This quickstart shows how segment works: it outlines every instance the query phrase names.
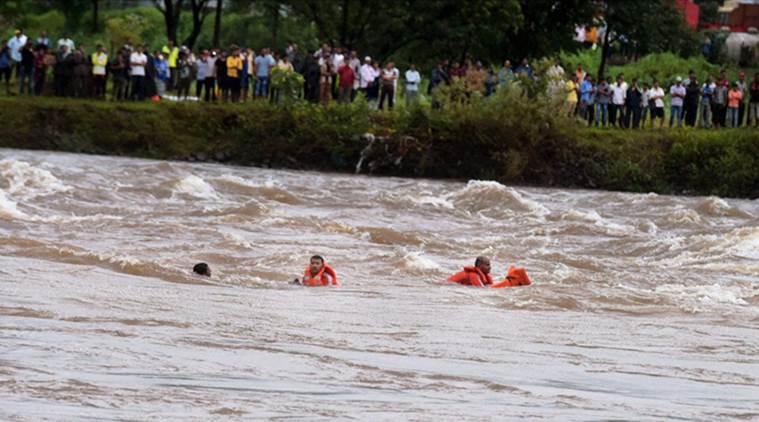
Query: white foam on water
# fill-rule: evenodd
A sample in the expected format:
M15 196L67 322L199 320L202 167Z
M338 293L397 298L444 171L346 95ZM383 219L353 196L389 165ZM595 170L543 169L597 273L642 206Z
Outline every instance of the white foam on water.
M455 192L450 196L454 202L473 208L471 211L482 211L488 209L495 209L499 208L517 211L523 211L538 216L544 216L550 213L546 207L535 201L525 198L521 193L514 189L493 181L470 180L465 187Z
M54 194L69 191L71 188L65 185L49 171L33 166L27 162L14 160L2 160L0 163L0 175L8 184L7 192L12 195L27 198Z
M589 223L601 228L608 234L613 235L626 235L636 231L634 227L627 225L613 223L600 216L597 211L593 210L585 212L573 209L561 216L561 220ZM650 233L651 231L656 232L655 224L653 227L647 227L645 232Z
M662 295L677 303L684 309L689 309L693 311L704 310L711 310L710 305L729 305L748 306L747 299L759 294L759 288L753 288L745 286L737 285L726 286L715 283L716 284L702 285L669 284L657 286L654 291L657 294Z
M8 219L26 219L29 217L17 208L17 203L7 198L6 193L2 190L0 190L0 217Z
M404 255L401 259L401 264L405 269L409 270L426 271L441 270L441 266L430 258L425 256L420 252L411 252Z
M717 197L708 197L696 205L695 209L702 214L715 217L728 217L751 218L754 216L753 215L734 206L732 206L724 199Z
M219 198L217 193L211 185L201 178L195 175L191 175L184 178L175 184L173 188L173 196L177 194L183 194L203 199L217 199Z

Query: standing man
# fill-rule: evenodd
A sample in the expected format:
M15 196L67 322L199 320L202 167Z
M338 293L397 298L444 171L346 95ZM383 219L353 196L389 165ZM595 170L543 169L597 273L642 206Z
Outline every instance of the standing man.
M75 50L75 44L68 34L64 34L64 36L57 41L57 46L59 49L63 45L67 46L68 50L67 51L71 54L73 54Z
M619 127L623 127L624 111L628 86L626 82L624 82L624 74L618 75L616 83L611 87L612 101L609 110L609 123L611 127L615 126L617 123L617 118L619 115Z
M737 128L744 124L745 109L746 109L745 101L749 95L749 87L745 79L745 72L740 70L738 77L738 81L735 83L742 94L742 98L739 107L739 113L738 124ZM747 121L746 123L747 127L749 125Z
M368 98L367 90L369 85L374 82L374 71L372 65L372 61L370 57L366 56L364 60L364 64L360 67L360 73L359 90Z
M255 71L257 78L255 96L261 98L267 98L269 90L269 82L272 68L276 64L273 58L269 53L269 48L263 48L259 56L257 56L254 63L255 65Z
M104 47L98 43L96 52L92 54L91 59L92 63L93 85L92 93L94 98L105 99L106 79L106 68L108 64L108 55Z
M143 101L145 98L145 78L146 74L145 69L148 62L147 57L144 53L144 45L141 45L131 54L130 59L131 79L132 91L131 96L133 100Z
M34 60L34 53L32 50L31 42L27 42L27 44L21 48L20 52L21 56L21 60L19 64L19 71L18 75L19 81L19 94L23 94L25 89L27 94L32 96L33 92Z
M332 63L330 59L329 53L325 52L319 62L319 72L320 76L319 85L319 96L320 102L324 107L328 106L331 99L331 93L333 76Z
M342 104L347 104L351 102L352 93L354 84L356 78L353 69L348 62L343 61L337 72L339 76L339 87L338 102Z
M728 96L728 90L727 81L724 75L724 70L720 75L719 79L714 90L713 101L714 106L712 111L713 117L713 121L715 128L721 128L725 127L726 119L726 111Z
M240 83L240 74L243 70L243 60L240 54L240 49L233 45L232 52L226 59L227 79L227 83L231 93L231 101L235 102L239 101L240 97L241 84Z
M659 128L663 128L664 116L664 100L665 94L663 89L660 85L658 80L654 80L649 96L649 101L653 101L654 106L651 111L651 125L652 129L655 128L655 123L657 118L660 118L660 123Z
M394 107L395 87L395 83L397 79L397 75L395 71L393 62L388 62L381 74L381 90L379 108L381 111L383 108L385 99L388 99L388 109L392 110Z
M669 127L672 129L675 117L677 120L677 126L682 128L682 122L683 116L682 116L684 100L686 94L686 90L682 83L682 78L678 76L676 79L676 83L670 88L671 102L671 112L670 116Z
M600 80L596 88L596 101L595 126L598 127L606 127L607 123L608 109L609 101L610 103L611 90L610 86L612 81L610 77L607 77L607 80Z
M709 77L707 81L702 85L701 90L700 113L701 113L700 124L701 128L711 128L712 106L713 98L716 85L713 77Z
M627 111L625 117L625 126L629 128L638 129L640 126L641 108L641 104L643 100L643 95L641 90L638 85L638 81L634 78L628 91L626 100L627 102Z
M566 113L568 117L572 117L575 115L575 111L577 107L578 99L578 95L577 76L573 73L565 84L566 102Z
M37 39L35 43L35 47L37 46L44 45L48 50L52 47L50 39L47 37L47 33L45 31L41 31L40 35Z
M749 94L750 98L749 103L749 112L747 120L747 127L753 122L753 127L755 128L759 127L759 73L756 73L754 79L751 84Z
M14 36L8 41L7 45L10 50L11 66L16 68L17 75L20 79L21 73L22 50L26 45L28 40L27 36L23 34L23 29L19 29L14 32Z
M697 80L694 72L691 72L685 88L686 92L684 100L685 114L685 124L690 127L694 127L696 124L700 94L700 86Z
M179 54L179 48L175 44L175 40L168 40L168 45L163 46L162 51L164 58L166 58L168 62L170 77L167 83L167 90L170 91L174 90L177 80L177 62Z
M421 81L421 77L419 73L416 69L416 65L412 63L409 69L405 72L406 86L406 91L405 98L406 106L409 107L410 105L418 103L418 97L419 85Z

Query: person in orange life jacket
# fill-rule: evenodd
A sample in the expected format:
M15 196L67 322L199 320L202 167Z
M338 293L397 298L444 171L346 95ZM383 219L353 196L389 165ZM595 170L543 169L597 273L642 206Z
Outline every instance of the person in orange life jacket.
M463 271L453 275L447 279L450 282L455 282L464 285L483 287L510 287L528 285L532 284L523 268L517 268L511 267L508 273L504 279L498 283L494 283L490 274L491 266L489 258L481 256L476 259L474 267L466 266Z
M326 286L330 285L339 286L336 273L329 265L324 262L324 258L318 255L316 255L311 257L309 265L305 270L304 275L302 280L295 280L294 283L309 286Z
M464 267L464 270L449 277L448 281L466 285L482 287L493 284L493 280L490 275L491 265L489 258L482 256L476 258L474 266L470 266Z

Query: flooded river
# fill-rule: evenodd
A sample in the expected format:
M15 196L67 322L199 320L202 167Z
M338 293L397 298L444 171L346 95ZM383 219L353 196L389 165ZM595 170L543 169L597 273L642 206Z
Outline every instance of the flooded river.
M389 420L456 421L467 420L759 420L759 201L511 187L481 180L467 183L340 175L0 149L0 420ZM509 289L475 289L442 282L478 255L491 256L496 280L513 264L526 267L535 285ZM302 288L287 283L302 273L312 254L320 254L338 271L341 288ZM192 264L203 261L212 266L212 279L191 275Z

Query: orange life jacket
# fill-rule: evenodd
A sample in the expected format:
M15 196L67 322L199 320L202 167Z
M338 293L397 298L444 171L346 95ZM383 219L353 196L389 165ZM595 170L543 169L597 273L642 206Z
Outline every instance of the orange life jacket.
M491 287L496 288L510 287L523 286L527 286L532 284L524 268L517 268L512 266L509 269L506 277L501 281L492 285Z
M312 276L311 273L310 266L306 267L303 278L303 285L312 286L310 287L321 286L328 286L331 280L332 285L339 286L339 285L335 271L328 265L324 264L323 268L316 276Z
M488 274L484 274L479 268L472 266L466 266L463 271L453 275L448 278L448 282L455 282L464 285L477 286L482 287L492 285L493 281L492 277Z

